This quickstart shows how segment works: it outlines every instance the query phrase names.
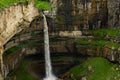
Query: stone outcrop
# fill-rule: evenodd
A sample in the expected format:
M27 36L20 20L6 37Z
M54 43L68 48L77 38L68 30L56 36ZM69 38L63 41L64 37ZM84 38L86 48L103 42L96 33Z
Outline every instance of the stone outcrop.
M49 0L52 8L51 13L52 11L52 17L55 17L57 9L57 0Z
M30 27L26 28L12 37L4 46L4 54L1 56L5 56L3 58L3 66L4 66L2 70L4 72L2 73L4 78L6 78L7 74L12 70L18 68L19 64L20 64L24 57L24 55L26 55L35 54L36 52L36 50L35 49L30 47L31 46L27 46L28 44L34 44L30 42L33 41L31 42L35 42L38 38L39 41L41 39L40 35L42 34L41 31L42 28L40 26L42 25L38 25L44 22L40 22L40 20L38 24L37 22L39 18L38 16L37 18L36 18L31 22ZM18 46L20 47L16 49L15 48L13 52L9 52L9 50L7 53L7 50L13 47L15 47L15 46L19 47ZM28 43L25 43L26 40ZM26 44L27 44L26 47L25 44ZM8 79L10 78L8 77L7 77ZM36 47L35 45L34 47ZM31 41L28 41L29 40Z
M66 37L73 38L77 38L82 36L82 32L80 31L60 31L59 34L60 37Z
M33 3L28 4L28 3L24 4L16 4L12 6L11 6L8 8L6 8L2 11L0 13L1 18L0 19L0 37L2 41L0 41L0 43L4 45L7 41L17 33L21 31L23 29L27 27L29 27L29 25L34 18L35 17L39 15L39 13L38 9L35 8L33 4Z
M119 62L120 64L120 49L118 48L112 47L105 45L107 46L102 47L87 45L79 45L78 42L77 44L73 38L72 40L68 38L69 39L65 38L57 38L59 39L52 37L54 36L49 37L51 38L50 41L50 50L53 56L54 55L57 53L57 55L66 55L71 54L78 55L93 56L101 56L106 58L110 60L111 61L115 62ZM29 43L26 44L31 44L31 46L25 46L23 45L25 53L23 54L26 55L31 55L40 54L44 54L44 49L43 40L40 42L36 42L37 40L40 41L42 38L40 34L35 34L38 33L41 31L37 32L39 31L35 31L35 33L34 35L31 35L30 36L31 32L30 33L26 33L30 35L27 35L28 36L30 37L28 38L24 36L26 35L25 33L20 35L20 33L18 37L17 36L12 38L11 41L10 41L6 44L6 48L5 48L6 50L12 46L9 46L10 43L12 43L13 47L15 43L16 45L14 46L16 46L27 40L30 40ZM32 26L31 28L33 29ZM38 37L39 35L39 39ZM65 37L64 35L63 37ZM37 43L37 45L35 44Z
M110 27L119 27L120 25L120 0L108 0L108 7L107 5L108 9L108 23Z
M80 45L78 48L77 46L77 51L78 55L81 54L81 55L90 56L99 56L104 57L113 62L118 62L120 65L120 52L119 48L112 47L108 46L103 46L105 47L100 48L96 46L86 45L81 45L81 48Z
M107 46L102 47L87 45L80 45L76 44L76 43L73 39L71 40L67 40L67 37L66 39L64 38L62 39L61 37L61 40L57 41L59 40L54 41L54 38L52 42L50 42L50 50L53 56L54 55L68 55L73 54L77 56L81 55L88 56L93 56L91 57L97 56L101 56L106 58L110 60L111 61L120 63L120 49L118 48L112 47L105 45ZM31 47L28 46L24 47L24 55L31 55L40 54L44 54L44 46L42 41L41 43L37 43L37 45L34 45ZM31 41L30 43L32 44ZM34 40L33 41L34 43Z
M3 59L2 56L4 52L3 45L4 45L17 33L28 27L29 27L29 26L31 22L35 17L39 15L39 10L35 8L32 2L30 3L26 3L22 4L24 3L14 4L14 5L7 8L4 8L4 10L0 12L0 17L1 15L0 22L0 65L1 71L0 69L0 74L4 79L7 74L8 73L4 70L7 70L4 68L6 68L3 63Z
M56 24L58 24L57 26L61 25L59 26L61 27L59 28L64 27L64 30L76 30L88 28L90 29L99 28L107 25L108 18L107 20L108 15L107 4L107 0L58 0L57 3L57 11L56 20Z
M4 51L4 50L3 46L0 46L0 79L2 80L3 72L3 66L4 68L3 63L3 56L2 58Z
M3 73L2 73L4 78L6 78L8 73L12 70L17 68L20 64L24 57L25 52L24 48L22 48L18 50L9 55L8 55L5 57L3 63L4 61Z
M120 1L118 0L113 0L115 1L111 0L57 0L57 2L53 0L50 1L54 2L53 5L57 4L57 9L55 10L56 14L55 23L57 27L61 27L57 30L73 30L84 29L88 28L86 29L102 28L107 26L110 27L119 27L120 25Z

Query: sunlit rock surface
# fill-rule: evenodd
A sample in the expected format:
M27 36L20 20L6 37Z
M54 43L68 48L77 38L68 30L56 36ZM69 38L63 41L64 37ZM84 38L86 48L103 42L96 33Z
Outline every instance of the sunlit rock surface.
M60 31L59 34L60 37L73 37L73 38L77 37L81 37L82 33L81 31Z
M35 8L33 4L34 3L27 4L28 3L24 4L17 4L12 6L8 8L6 8L2 11L0 13L1 18L0 19L0 30L1 34L0 35L1 41L0 41L3 45L13 36L17 33L21 31L23 29L29 26L30 22L34 19L34 17L39 15L39 13L38 9Z

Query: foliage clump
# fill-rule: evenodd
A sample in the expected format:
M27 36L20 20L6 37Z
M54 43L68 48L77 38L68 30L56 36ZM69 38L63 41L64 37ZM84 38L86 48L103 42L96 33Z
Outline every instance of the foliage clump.
M0 0L0 10L5 9L3 8L11 6L16 3L21 3L30 2L32 0ZM34 0L35 7L42 10L50 10L51 8L51 6L48 0Z

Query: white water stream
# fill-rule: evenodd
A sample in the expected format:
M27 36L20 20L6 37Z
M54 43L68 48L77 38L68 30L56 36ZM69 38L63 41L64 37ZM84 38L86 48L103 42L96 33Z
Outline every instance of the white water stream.
M52 70L51 62L50 55L49 43L49 39L48 28L47 21L45 15L43 13L44 23L44 42L45 56L45 64L46 74L46 78L45 76L44 80L56 80L56 77L53 75Z

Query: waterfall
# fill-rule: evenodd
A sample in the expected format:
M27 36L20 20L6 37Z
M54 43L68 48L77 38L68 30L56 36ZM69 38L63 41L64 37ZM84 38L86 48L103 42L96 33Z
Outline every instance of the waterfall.
M52 73L52 69L50 55L49 42L48 28L47 23L47 21L45 15L43 13L44 23L44 42L45 56L45 66L46 72L46 76L44 80L56 80L56 76L55 78L54 75Z

